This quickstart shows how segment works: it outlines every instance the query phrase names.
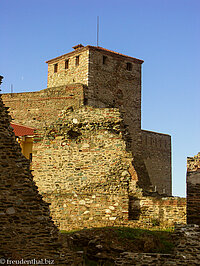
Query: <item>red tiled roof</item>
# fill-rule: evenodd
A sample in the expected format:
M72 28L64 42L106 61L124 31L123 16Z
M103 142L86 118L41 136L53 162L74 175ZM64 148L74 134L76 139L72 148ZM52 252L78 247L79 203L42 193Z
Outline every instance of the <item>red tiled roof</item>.
M135 58L127 55L125 55L121 53L116 52L102 47L92 46L89 45L85 47L87 47L92 48L96 50L100 50L108 52L114 54L128 58L133 59L141 63L145 62L144 61L140 59Z
M11 122L11 127L13 128L15 135L19 137L20 136L33 136L34 134L34 130L36 129L29 127L27 127L25 126L12 123Z
M84 51L86 49L92 49L102 51L104 51L108 53L116 55L133 60L134 61L141 64L144 62L143 60L139 59L126 55L120 53L107 49L103 48L103 47L87 45L75 50L75 51L70 52L66 54L64 54L55 58L51 59L45 62L47 63L51 63L58 60L59 58L59 60L63 58L65 58L65 56L73 55L74 54Z

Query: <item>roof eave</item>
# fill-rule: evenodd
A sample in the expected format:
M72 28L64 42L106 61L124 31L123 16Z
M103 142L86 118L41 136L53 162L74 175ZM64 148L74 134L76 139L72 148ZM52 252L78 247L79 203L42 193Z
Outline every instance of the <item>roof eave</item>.
M88 45L86 46L85 46L76 50L65 54L54 58L47 61L46 60L47 65L48 63L52 63L58 61L58 60L63 58L63 59L67 56L71 55L76 54L85 50L91 49L94 50L98 50L105 53L112 54L112 55L122 57L130 60L137 63L142 64L143 64L144 61L140 59L135 58L130 56L124 55L120 53L118 53L114 51L109 50L101 47L91 46L92 45Z

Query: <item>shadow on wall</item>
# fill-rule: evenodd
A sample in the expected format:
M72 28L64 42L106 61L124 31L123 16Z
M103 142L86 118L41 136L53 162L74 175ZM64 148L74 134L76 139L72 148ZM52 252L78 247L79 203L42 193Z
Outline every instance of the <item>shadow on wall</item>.
M129 194L129 220L139 220L140 218L141 212L141 208L140 199L138 197L130 196Z

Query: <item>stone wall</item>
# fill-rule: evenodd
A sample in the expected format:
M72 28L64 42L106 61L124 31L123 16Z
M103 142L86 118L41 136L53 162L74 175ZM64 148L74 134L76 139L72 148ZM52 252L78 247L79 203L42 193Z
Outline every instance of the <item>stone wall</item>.
M200 229L198 225L191 225L189 226L177 226L173 235L175 242L175 247L174 254L168 254L136 253L126 252L122 253L120 257L115 261L115 266L142 265L159 265L157 266L166 265L164 266L173 265L178 265L182 266L193 265L200 265L200 252L199 254L200 247L200 243L199 239L200 235Z
M20 124L37 128L41 128L43 126L48 125L52 123L57 119L58 115L64 111L69 107L77 108L83 105L84 97L84 86L80 84L76 84L72 85L64 86L54 88L50 88L35 92L29 92L25 93L3 94L2 97L4 103L9 109L11 115L15 122Z
M87 46L67 54L48 61L48 88L41 91L29 93L7 94L3 95L3 99L6 105L10 107L11 114L16 123L36 128L33 149L33 162L32 166L34 177L40 191L48 202L52 203L51 212L56 223L63 227L68 226L70 220L71 226L77 226L77 222L74 217L78 217L80 225L84 227L87 223L93 226L114 222L120 223L130 219L130 211L132 207L132 188L141 192L133 195L143 204L150 203L150 212L141 212L139 222L146 220L145 224L152 223L147 219L154 211L161 224L162 217L169 217L167 204L158 201L155 205L153 199L145 199L145 193L154 190L155 186L157 191L166 195L171 195L171 142L169 136L141 130L141 65L143 61L98 47ZM180 209L178 203L174 199L174 209ZM161 215L160 206L164 207L166 215ZM182 220L182 208L177 216ZM70 214L68 219L66 213ZM79 61L77 65L77 56ZM82 84L73 84L78 82Z
M138 60L138 61L126 56L122 57L102 49L91 48L89 54L89 67L88 90L88 104L97 107L117 107L123 116L124 122L127 126L132 140L132 150L133 154L137 154L141 152L141 63L144 61ZM127 63L131 63L132 70L127 70ZM103 57L106 57L105 63L103 65Z
M85 106L75 110L69 109L65 111L55 123L38 131L34 141L33 152L33 160L34 178L41 194L47 202L51 203L51 213L54 220L61 229L67 230L78 229L86 227L114 225L143 225L147 227L155 226L170 227L176 222L185 222L185 200L174 198L148 197L143 195L142 189L138 187L139 177L134 167L129 135L125 126L119 110L115 108L96 108ZM134 220L130 223L128 220Z
M68 84L72 84L79 83L87 85L88 83L88 79L89 55L89 50L84 48L83 48L57 58L47 61L48 65L48 79L47 86L48 88L53 87L63 86ZM54 73L54 65L57 64L58 68L56 73ZM76 57L79 56L79 65L76 65ZM65 68L65 63L67 59L68 61L68 66L69 67Z
M148 226L160 226L164 228L173 227L177 223L186 224L186 199L177 197L162 197L158 195L150 196L137 196L130 193L129 196L129 219L135 221L139 224L140 223L144 223Z
M128 126L128 130L130 134L132 150L133 155L138 157L136 161L141 161L138 167L147 172L154 187L156 186L157 191L161 193L165 192L166 194L171 195L172 191L171 186L171 141L169 136L154 133L149 133L146 131L141 131L141 66L144 61L120 54L100 47L86 46L67 54L48 61L49 67L48 77L54 80L54 85L71 83L70 79L75 77L76 73L79 81L81 81L80 76L87 75L87 81L82 82L87 85L87 89L85 91L85 102L89 105L95 107L115 107L119 108L125 124ZM75 65L75 59L78 54L81 58L80 64L85 70L77 73L73 70L78 68ZM146 145L144 140L142 145L141 134L145 140L148 133L150 138L154 139L158 145ZM67 70L64 69L64 63L67 58L71 64ZM58 73L53 73L55 63L58 63ZM162 141L162 147L159 146L160 141ZM131 68L127 67L128 63ZM65 76L61 74L65 72ZM145 157L145 162L142 161Z
M171 136L164 134L143 130L142 131L142 157L144 160L150 179L153 186L153 190L159 192L157 193L163 194L172 195L172 191L171 168Z
M71 85L54 88L49 88L41 91L26 93L4 94L2 95L5 105L10 107L10 112L16 123L21 124L39 129L44 126L47 126L57 120L62 113L69 108L73 108L76 109L82 106L85 102L85 94L87 94L87 88L79 83L75 85ZM140 179L144 179L143 174L146 170L146 179L143 184L150 186L150 182L157 187L157 192L163 193L165 187L165 192L167 195L171 195L171 176L170 151L171 149L170 136L162 134L150 133L147 131L142 131L143 140L142 149L143 154L141 159L134 161L135 165L140 176ZM125 124L129 132L130 145L133 145L133 142L129 125ZM121 116L125 122L125 113L120 111ZM136 166L136 161L141 162ZM138 128L138 134L141 135L141 134ZM137 134L132 133L135 137ZM146 143L146 138L149 141ZM140 142L140 137L138 137ZM160 143L162 143L160 148Z
M69 265L67 260L64 264L62 259L60 259L60 251L61 245L58 240L58 230L51 219L49 209L49 204L43 201L41 196L38 192L29 168L29 162L21 153L20 145L16 142L12 127L10 125L11 119L6 108L4 106L0 96L0 152L0 187L1 191L0 198L0 225L1 229L0 238L0 251L1 263L7 265L6 259L20 260L18 259L37 259L35 260L43 259L43 263L45 259L47 259L57 265Z
M197 155L193 157L189 157L187 160L187 223L190 224L196 224L200 225L200 153L197 154Z
M88 220L97 224L100 224L102 220L112 221L116 219L128 220L128 181L131 177L129 169L132 165L132 155L127 145L126 136L126 130L123 126L122 119L117 109L83 107L76 110L68 110L57 122L48 127L41 130L35 138L33 149L33 159L34 179L38 186L39 190L44 196L47 202L52 203L51 210L55 221L63 228L70 227L87 223L91 226Z
M92 192L76 191L65 193L59 191L52 193L41 193L47 202L51 203L50 208L52 217L56 225L62 230L77 230L85 228L112 226L121 226L143 228L168 228L172 227L177 223L186 224L186 199L182 198L172 198L174 197L164 198L144 197L140 199L136 198L134 199L128 195L127 191L121 189L112 193L95 190Z

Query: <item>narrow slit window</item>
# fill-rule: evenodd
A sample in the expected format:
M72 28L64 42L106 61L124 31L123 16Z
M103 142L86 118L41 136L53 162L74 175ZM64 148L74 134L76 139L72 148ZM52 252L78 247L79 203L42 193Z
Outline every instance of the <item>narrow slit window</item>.
M69 67L69 60L65 60L65 69L68 69Z
M31 154L30 152L29 157L30 162L32 162L32 152Z
M54 64L54 73L57 73L58 69L58 64L56 64L58 63Z
M107 62L107 56L103 56L103 64L106 64Z
M127 63L126 69L129 71L132 71L132 64L131 63Z
M79 60L80 56L76 56L76 66L79 66Z

